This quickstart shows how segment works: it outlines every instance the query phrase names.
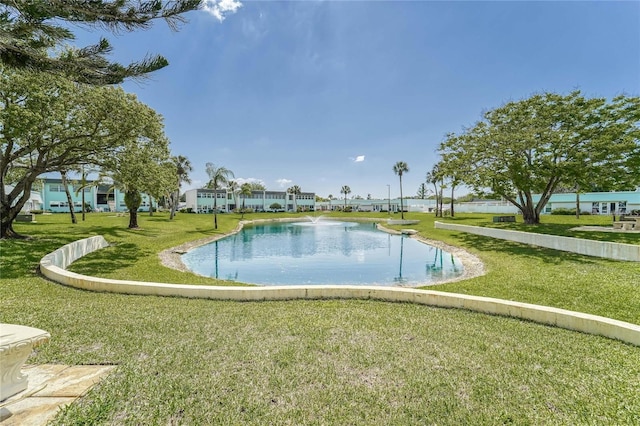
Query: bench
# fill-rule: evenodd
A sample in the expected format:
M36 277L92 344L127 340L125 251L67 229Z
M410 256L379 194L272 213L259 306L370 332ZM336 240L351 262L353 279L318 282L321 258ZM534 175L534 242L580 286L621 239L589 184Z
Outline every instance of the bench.
M21 213L16 216L16 222L35 222L35 215L30 213L26 213L26 214Z
M14 395L27 389L28 382L27 377L21 373L21 369L34 347L49 340L50 336L48 332L35 328L25 326L9 324L0 324L0 372L0 401L4 400Z
M516 220L515 216L511 215L507 215L509 216L493 216L493 221L494 223L503 222L516 222Z
M637 222L625 221L621 221L619 222L615 222L613 223L613 227L614 229L625 230L633 230L636 223Z

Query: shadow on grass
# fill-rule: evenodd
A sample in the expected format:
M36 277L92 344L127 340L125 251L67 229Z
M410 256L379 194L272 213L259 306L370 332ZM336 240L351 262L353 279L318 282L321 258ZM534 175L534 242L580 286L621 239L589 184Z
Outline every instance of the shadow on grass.
M120 227L78 223L77 225L69 223L67 228L64 231L66 241L62 245L87 237L88 230L92 235L101 235L108 237L120 238L127 235L134 231L130 230L124 225ZM26 226L21 227L20 233L29 237L26 241L33 243L39 244L42 239L48 239L52 226L65 226L58 224L45 223L31 223ZM89 227L82 225L88 225Z
M541 247L534 246L487 237L471 234L465 234L461 233L455 236L464 244L481 251L500 253L507 255L513 255L526 258L534 258L543 262L556 265L561 264L566 261L576 262L586 264L591 264L596 263L596 258L592 258L578 254ZM598 261L603 260L598 258Z
M51 238L34 238L15 240L1 240L0 245L0 278L6 279L32 275L37 275L39 262L45 255L76 239L72 236L68 237L57 237Z
M118 243L90 254L75 262L69 269L77 273L87 275L94 275L96 271L109 272L128 267L136 263L139 259L150 255L150 252L140 249L137 245L130 243Z

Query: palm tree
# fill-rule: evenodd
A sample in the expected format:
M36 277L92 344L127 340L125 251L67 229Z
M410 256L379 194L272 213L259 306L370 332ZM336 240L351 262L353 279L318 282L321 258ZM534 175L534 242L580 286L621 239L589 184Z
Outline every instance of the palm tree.
M67 170L61 170L61 182L66 194L68 204L71 217L72 224L77 224L77 219L75 213L75 208L73 200L70 191L69 186L70 184L68 180L67 174Z
M401 219L404 219L403 198L402 187L402 174L408 172L409 170L407 163L402 161L398 161L393 167L393 170L395 174L399 176L400 184L400 201Z
M346 207L347 195L352 192L351 191L350 187L348 185L344 185L341 189L340 193L343 194L344 194L344 210L342 211L346 211Z
M332 194L329 194L327 198L328 198L329 202L329 211L333 211L332 210L331 202L333 198L334 198Z
M287 192L293 195L293 202L294 212L297 212L296 197L297 196L301 194L301 188L297 185L295 185L287 189Z
M240 190L240 195L241 193L243 199L242 204L242 209L241 213L242 213L241 219L243 219L245 211L245 200L247 196L251 196L252 194L252 189L251 184L247 183L245 183L241 185Z
M207 186L214 191L214 227L217 231L218 227L217 220L217 190L222 187L228 183L229 179L235 177L232 171L222 166L218 167L211 163L206 163L206 171L210 179L210 180Z
M238 182L234 180L230 180L227 185L227 190L231 192L232 193L234 209L238 209L237 200L237 194L240 188Z
M170 198L174 198L171 201L170 221L174 218L177 207L179 202L180 192L180 188L183 183L191 183L191 180L188 174L193 171L192 165L187 157L180 155L172 157L174 163L176 167L177 188L175 189L174 193L170 195Z

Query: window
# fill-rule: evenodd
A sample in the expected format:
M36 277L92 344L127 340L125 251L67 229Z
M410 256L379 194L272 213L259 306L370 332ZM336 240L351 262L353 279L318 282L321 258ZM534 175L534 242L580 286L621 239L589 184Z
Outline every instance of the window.
M622 201L618 203L618 213L621 214L626 214L626 201Z
M64 186L60 184L50 184L49 187L50 192L65 192Z

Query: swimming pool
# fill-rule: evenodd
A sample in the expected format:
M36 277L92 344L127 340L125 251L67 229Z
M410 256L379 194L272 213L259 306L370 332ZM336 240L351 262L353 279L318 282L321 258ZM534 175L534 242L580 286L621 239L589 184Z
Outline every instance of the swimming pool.
M457 277L463 273L462 262L451 254L403 235L394 235L378 230L373 223L342 222L323 220L315 222L272 223L246 226L238 233L192 250L182 256L183 263L192 271L198 274L226 280L263 285L320 285L327 284L350 285L419 286Z

